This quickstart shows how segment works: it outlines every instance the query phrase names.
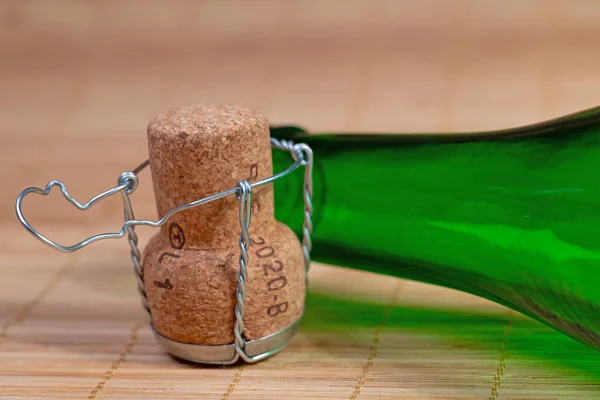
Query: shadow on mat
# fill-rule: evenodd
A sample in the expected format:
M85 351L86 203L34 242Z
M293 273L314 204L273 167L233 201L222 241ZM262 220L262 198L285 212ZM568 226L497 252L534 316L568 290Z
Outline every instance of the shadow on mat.
M421 346L429 344L433 352L437 345L447 349L482 351L499 353L506 325L510 324L510 330L506 337L506 351L510 362L519 363L521 371L528 365L537 373L541 368L567 376L570 382L575 383L579 380L600 383L600 354L597 350L580 343L553 329L537 321L516 313L496 314L489 314L448 309L424 308L399 304L391 307L386 311L387 306L358 300L340 298L320 293L310 293L307 299L307 308L302 328L305 334L323 332L340 333L337 339L343 342L353 340L347 335L356 332L372 332L377 326L381 326L385 313L388 313L387 321L381 331L381 335L399 334L406 335L407 341L404 348L388 349L402 361L402 351L409 352L415 337L421 336L423 340ZM378 357L385 357L386 348L383 344ZM395 342L401 342L401 338Z
M334 356L342 356L343 347L356 340L358 335L370 335L375 327L381 325L384 314L388 313L387 322L382 330L381 336L393 334L404 335L414 343L416 339L425 348L433 351L441 345L445 351L483 351L497 353L501 346L503 332L507 323L511 326L507 339L507 353L510 362L520 363L522 371L528 364L537 373L543 368L553 373L564 374L574 385L579 381L600 383L600 353L534 320L515 313L509 314L489 314L479 311L417 307L399 304L391 307L386 311L387 306L358 299L349 299L310 291L307 297L307 306L301 331L305 340L314 341L319 340L319 334L326 334L329 342L333 340L340 345L325 345L320 347ZM76 270L65 279L90 290L103 293L110 298L122 301L124 305L139 301L133 279L128 269L109 266L108 270L115 269L120 271L116 279L123 278L120 285L115 286L115 276L100 268L93 280L82 271ZM82 326L102 322L86 304L73 303L52 305L43 302L35 308L43 307L45 324L51 327L53 318L59 321L65 318ZM83 348L67 341L56 332L56 339L34 335L21 336L18 324L9 328L4 346L14 343L27 343L64 348L68 351L81 352ZM110 312L113 319L121 320L123 326L130 326L132 314L142 317L143 311L140 305L138 313L132 306L122 310L112 308ZM386 348L383 344L378 357L397 357L401 362L403 347L387 349L391 353L386 356ZM89 350L89 341L104 347L102 335L95 334L88 339L82 336L81 340ZM15 310L24 305L4 303L0 307ZM364 337L358 342L362 350L365 342ZM102 283L98 274L106 277L106 282ZM25 323L31 322L27 317Z

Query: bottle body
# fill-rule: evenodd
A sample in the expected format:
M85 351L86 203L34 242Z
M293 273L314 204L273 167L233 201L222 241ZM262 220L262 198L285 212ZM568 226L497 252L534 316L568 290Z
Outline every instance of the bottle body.
M596 177L600 164L600 108L545 123L503 131L468 134L388 135L349 135L337 134L311 135L285 128L271 130L271 136L307 143L315 153L313 260L446 286L487 298L542 321L587 344L600 348L600 291L597 286L600 279L600 186ZM275 183L276 217L299 232L301 214L296 203L299 194L291 191L292 187L301 187L299 175L287 182ZM275 156L274 170L281 170L287 161Z

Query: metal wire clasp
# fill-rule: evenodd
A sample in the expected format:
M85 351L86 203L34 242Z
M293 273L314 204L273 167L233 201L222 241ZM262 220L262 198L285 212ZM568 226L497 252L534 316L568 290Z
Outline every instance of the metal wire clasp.
M246 284L248 278L247 267L249 260L248 250L250 246L248 230L250 225L252 205L252 190L271 183L292 173L302 165L304 169L304 181L303 186L304 214L302 246L305 266L306 277L310 263L313 206L312 205L312 186L313 152L307 144L296 144L291 141L271 138L271 148L289 151L294 161L288 168L270 177L252 184L245 180L239 181L236 187L171 209L158 221L135 219L133 210L129 196L134 192L138 185L138 174L149 165L148 159L130 172L125 172L120 175L116 186L100 194L83 204L70 195L62 181L50 181L44 189L36 187L25 188L18 196L16 202L16 214L22 225L36 238L57 250L64 252L74 252L94 242L107 239L121 238L127 235L131 251L131 256L143 305L151 316L151 311L148 305L144 285L144 274L135 226L140 225L158 227L164 224L177 213L235 194L240 202L239 219L241 232L239 242L240 253L239 260L238 287L236 293L236 299L234 333L234 343L235 355L232 359L213 362L220 364L232 364L240 358L249 363L257 362L279 351L281 347L253 354L248 354L244 337L244 323ZM22 209L22 202L27 195L32 194L47 196L55 186L60 188L62 195L73 205L81 210L87 210L100 201L117 193L121 193L125 221L120 231L96 234L70 246L61 245L38 232L25 218Z

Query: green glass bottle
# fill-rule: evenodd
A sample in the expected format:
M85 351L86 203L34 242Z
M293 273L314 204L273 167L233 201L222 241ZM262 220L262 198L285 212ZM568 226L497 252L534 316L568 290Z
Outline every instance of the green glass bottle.
M313 260L446 286L487 298L541 321L600 350L600 183L597 177L600 170L600 111L599 107L542 123L507 130L453 134L309 134L296 127L272 127L271 136L309 144L315 153ZM276 217L299 231L302 223L301 170L290 178L275 182ZM289 154L274 151L274 167L277 172L289 166Z

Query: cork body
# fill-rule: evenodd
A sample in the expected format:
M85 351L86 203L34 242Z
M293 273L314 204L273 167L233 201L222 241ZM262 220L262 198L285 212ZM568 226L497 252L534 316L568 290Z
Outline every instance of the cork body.
M209 345L228 344L232 342L237 285L240 229L238 215L239 206L235 194L174 215L149 242L143 254L144 282L155 329L164 336L180 342ZM170 209L235 187L238 181L244 179L254 182L273 175L268 123L265 118L253 110L225 105L196 105L174 109L153 119L148 126L149 155L158 212L161 217ZM273 190L271 184L253 190L253 201L251 225L244 336L249 340L260 338L286 327L301 317L304 308L305 278L301 245L292 230L274 219Z

